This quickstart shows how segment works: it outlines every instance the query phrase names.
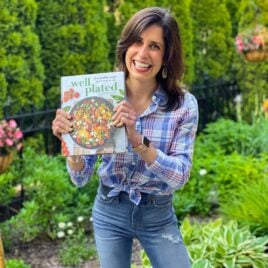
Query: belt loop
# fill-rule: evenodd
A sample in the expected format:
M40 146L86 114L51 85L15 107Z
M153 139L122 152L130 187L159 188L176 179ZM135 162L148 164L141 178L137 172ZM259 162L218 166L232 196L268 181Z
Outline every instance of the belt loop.
M142 193L143 197L144 195L144 199L146 203L147 204L153 204L153 195L146 193Z
M100 192L106 195L111 191L109 190L111 190L113 189L105 185L101 182L99 185L99 188Z

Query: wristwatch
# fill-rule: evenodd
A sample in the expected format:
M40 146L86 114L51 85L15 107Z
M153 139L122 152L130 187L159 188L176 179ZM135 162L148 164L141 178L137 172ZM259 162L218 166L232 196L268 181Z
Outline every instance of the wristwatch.
M134 152L139 153L139 154L144 152L148 150L150 145L150 141L147 137L143 136L142 139L142 144L138 145L140 146L134 147L132 148Z
M75 155L77 156L74 155L69 157L69 161L73 162L74 163L79 163L81 161L82 157L81 155Z

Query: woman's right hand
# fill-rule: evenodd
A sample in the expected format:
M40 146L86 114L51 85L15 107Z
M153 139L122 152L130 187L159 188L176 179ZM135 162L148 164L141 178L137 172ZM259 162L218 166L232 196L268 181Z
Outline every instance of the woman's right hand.
M61 140L62 134L72 132L73 128L72 127L71 116L66 112L62 109L57 109L55 118L54 119L52 122L52 130L53 134Z

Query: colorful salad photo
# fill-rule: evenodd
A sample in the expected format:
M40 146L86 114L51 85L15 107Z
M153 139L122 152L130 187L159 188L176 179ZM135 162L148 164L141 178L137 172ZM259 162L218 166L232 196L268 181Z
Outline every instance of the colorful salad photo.
M99 97L91 97L83 99L79 102L71 109L70 113L73 119L73 124L74 130L70 134L75 143L85 148L94 149L104 145L108 141L112 138L113 132L112 120L113 110L113 104L109 100Z

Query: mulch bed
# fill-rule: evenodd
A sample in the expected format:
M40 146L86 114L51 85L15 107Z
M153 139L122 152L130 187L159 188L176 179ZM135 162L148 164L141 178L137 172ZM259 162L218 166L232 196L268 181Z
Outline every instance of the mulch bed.
M33 268L67 268L61 265L58 257L59 245L58 241L44 240L37 239L29 243L19 245L12 248L9 252L5 254L5 259L23 259L25 263L29 265ZM139 267L143 267L141 265L140 253L141 247L138 241L134 240L133 249L133 258L132 262L136 264L138 268ZM98 260L94 259L75 267L76 268L99 268L100 266Z

